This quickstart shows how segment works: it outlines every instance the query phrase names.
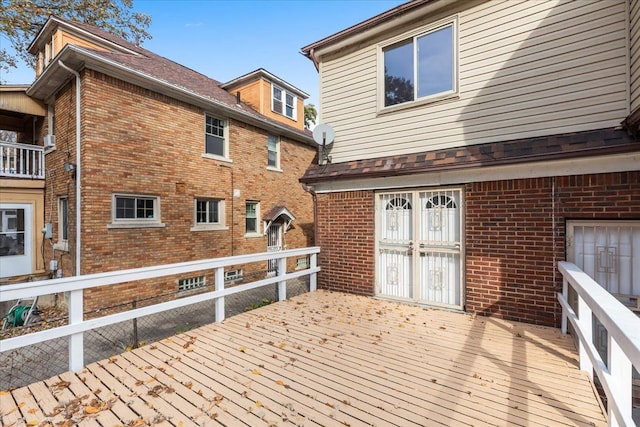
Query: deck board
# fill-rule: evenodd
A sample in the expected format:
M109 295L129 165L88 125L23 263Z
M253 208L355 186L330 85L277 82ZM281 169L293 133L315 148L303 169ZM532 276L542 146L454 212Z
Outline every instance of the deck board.
M316 291L229 318L221 324L211 324L90 365L76 374L68 373L9 392L0 392L0 418L5 426L62 420L54 409L74 400L81 403L74 419L79 425L143 425L192 426L200 425L293 426L398 425L603 426L607 423L587 375L578 370L576 350L571 339L555 329L418 307L346 294Z

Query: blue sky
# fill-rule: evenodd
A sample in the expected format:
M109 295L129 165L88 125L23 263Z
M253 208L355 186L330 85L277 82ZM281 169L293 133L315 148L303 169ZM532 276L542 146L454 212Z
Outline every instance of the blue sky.
M319 96L318 76L312 62L299 54L300 48L392 8L405 2L400 0L263 0L209 1L135 0L134 9L151 15L152 23L149 29L152 39L144 42L143 47L222 82L225 82L259 68L263 68L310 94L308 101L318 106ZM33 71L24 66L2 75L0 79L7 84L29 83L34 79ZM0 43L7 43L6 39L0 38Z

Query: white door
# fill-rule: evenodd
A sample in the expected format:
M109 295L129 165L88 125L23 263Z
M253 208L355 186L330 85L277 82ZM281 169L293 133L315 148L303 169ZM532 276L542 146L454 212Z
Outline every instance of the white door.
M32 208L30 204L0 204L0 277L9 277L29 274L33 273L32 226Z
M282 225L280 224L272 223L267 231L267 252L276 252L282 250ZM269 277L275 275L277 271L277 260L269 260L267 269Z
M404 299L420 303L462 309L463 305L462 238L462 193L460 189L426 190L378 194L376 201L376 220L378 253L377 260L376 293L381 296Z

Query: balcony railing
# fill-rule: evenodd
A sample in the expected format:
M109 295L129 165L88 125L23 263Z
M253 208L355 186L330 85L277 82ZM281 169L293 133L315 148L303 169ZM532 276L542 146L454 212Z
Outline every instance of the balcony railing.
M559 262L559 269L563 276L563 292L557 296L563 310L562 323L562 332L566 333L569 320L578 338L580 365L580 369L587 372L592 379L595 372L606 394L610 426L635 426L632 413L632 383L633 367L640 368L640 319L605 289L574 264L567 262ZM603 358L595 347L593 330L594 319L604 326L607 332L607 355ZM568 301L569 286L578 294L577 311L573 309Z
M215 313L215 322L221 322L225 317L225 297L276 283L278 300L286 299L286 281L309 276L309 291L316 290L316 274L321 270L317 265L317 255L320 251L319 246L281 251L202 260L117 271L3 286L0 295L0 302L25 299L62 292L68 293L68 314L69 324L29 334L0 340L0 353L62 337L69 337L69 370L78 371L84 366L84 332L101 327L166 311L204 301L214 301ZM114 314L88 319L83 318L83 290L128 282L203 271L214 270L216 290ZM225 268L239 265L274 261L277 266L276 275L225 289ZM308 255L311 263L307 269L290 272L286 272L287 258L295 258Z
M40 179L44 179L44 150L42 146L8 143L0 143L0 177Z

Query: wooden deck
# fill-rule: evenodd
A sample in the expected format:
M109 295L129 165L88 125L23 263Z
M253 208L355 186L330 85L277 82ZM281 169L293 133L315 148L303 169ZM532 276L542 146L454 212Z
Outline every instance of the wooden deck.
M4 426L35 425L172 426L223 425L274 426L501 425L516 426L607 425L589 379L577 369L577 356L570 338L553 329L397 304L358 296L318 291L232 317L219 324L212 324L91 365L77 374L68 373L9 392L0 392L0 416Z

